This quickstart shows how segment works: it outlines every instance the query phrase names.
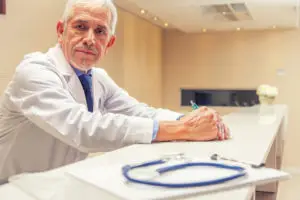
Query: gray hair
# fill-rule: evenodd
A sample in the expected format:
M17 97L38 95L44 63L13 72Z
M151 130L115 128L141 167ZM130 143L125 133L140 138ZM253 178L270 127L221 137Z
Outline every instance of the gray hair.
M63 16L62 17L63 22L66 23L72 14L73 8L75 6L78 4L87 4L95 6L107 7L111 12L111 21L110 26L112 34L115 34L116 27L118 15L117 17L117 10L112 0L68 0L66 4L66 5Z

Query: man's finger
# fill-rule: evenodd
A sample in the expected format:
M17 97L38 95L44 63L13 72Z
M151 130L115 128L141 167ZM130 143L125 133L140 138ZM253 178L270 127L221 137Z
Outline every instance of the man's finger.
M204 111L208 111L208 107L203 106L203 107L198 108L201 109L199 110L203 112Z
M226 126L225 125L226 132L226 136L225 134L226 138L226 139L230 139L231 137L230 129Z
M220 129L221 135L221 140L224 140L225 138L225 133L224 124L221 122L219 122Z
M218 140L222 140L222 134L219 123L217 125L218 131L217 138Z
M208 119L210 120L214 120L214 115L212 113L208 113L207 116Z

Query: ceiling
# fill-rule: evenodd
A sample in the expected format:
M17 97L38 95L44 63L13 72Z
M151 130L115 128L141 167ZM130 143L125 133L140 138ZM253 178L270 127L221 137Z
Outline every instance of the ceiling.
M159 26L170 29L176 29L188 33L193 33L211 31L246 30L261 29L282 29L299 28L299 10L300 0L115 0L115 3L121 8L139 16Z

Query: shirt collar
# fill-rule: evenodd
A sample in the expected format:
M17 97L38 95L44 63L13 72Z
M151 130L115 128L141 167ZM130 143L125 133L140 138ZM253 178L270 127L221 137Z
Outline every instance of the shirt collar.
M84 74L85 73L76 68L72 66L72 68L73 68L75 72L78 77ZM92 76L92 75L91 71L93 70L89 69L87 72L88 75Z

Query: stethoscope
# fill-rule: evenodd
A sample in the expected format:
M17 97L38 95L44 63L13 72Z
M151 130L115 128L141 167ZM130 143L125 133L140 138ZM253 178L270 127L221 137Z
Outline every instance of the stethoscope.
M122 171L123 175L128 181L141 184L155 186L173 188L180 188L193 187L206 186L218 184L227 182L247 175L247 171L245 167L237 166L226 164L214 162L186 162L181 163L159 168L155 171L158 176L160 176L165 173L189 167L212 167L221 169L225 169L235 171L236 173L230 175L215 179L204 181L193 182L187 183L166 183L149 180L141 179L129 175L129 172L134 169L140 168L157 165L166 163L173 159L179 160L184 160L186 161L187 157L185 157L183 153L180 153L158 159L133 165L126 165L122 167ZM223 158L217 155L218 154L213 154L211 157L212 160L222 159ZM251 166L256 168L263 167L263 164L255 166L257 165Z

